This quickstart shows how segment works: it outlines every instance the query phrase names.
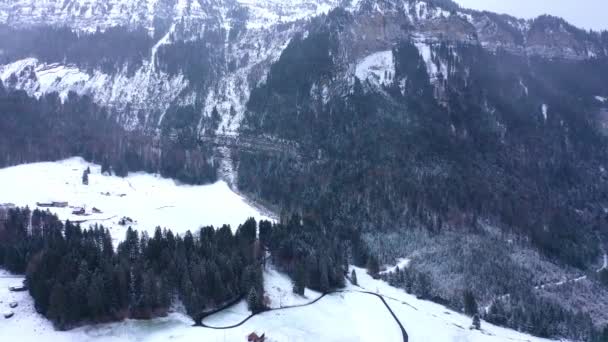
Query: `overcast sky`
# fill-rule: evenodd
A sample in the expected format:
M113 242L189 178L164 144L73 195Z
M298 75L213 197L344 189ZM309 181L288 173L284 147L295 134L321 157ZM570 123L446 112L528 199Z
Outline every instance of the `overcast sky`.
M549 14L565 18L568 21L576 26L587 29L602 30L608 30L608 0L454 0L463 7L509 14L517 17L528 18L532 18L542 14Z

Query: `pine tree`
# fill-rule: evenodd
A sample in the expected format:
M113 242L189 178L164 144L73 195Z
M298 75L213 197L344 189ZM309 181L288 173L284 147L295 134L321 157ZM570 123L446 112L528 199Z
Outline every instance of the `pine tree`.
M326 291L327 293L330 289L329 278L327 268L322 268L320 272L319 285L320 283L320 290L325 293Z
M597 339L598 342L608 342L608 325L606 325L601 331Z
M93 276L87 292L87 299L88 309L90 313L93 317L98 317L102 316L105 312L105 300L103 296L104 290L102 275L97 271Z
M430 297L430 280L426 274L422 273L418 273L414 285L414 291L417 296L421 298L425 299Z
M608 270L607 268L603 268L598 274L600 281L604 286L608 287Z
M328 291L329 291L330 287L329 278L329 273L328 269L327 260L325 257L321 257L319 261L319 289L324 293Z
M259 222L259 239L262 244L267 247L269 247L272 233L272 222L263 220Z
M103 235L102 242L102 246L103 254L105 258L110 259L114 254L112 239L111 235L108 229L104 229L102 225Z
M356 271L353 269L351 273L351 281L353 285L358 286L358 283Z
M82 261L79 266L78 275L75 281L72 286L72 290L70 291L70 295L72 298L71 303L74 316L77 319L88 316L87 297L87 293L89 285L89 279L90 275L86 261Z
M463 294L464 309L464 313L469 316L473 316L477 314L478 314L478 307L475 298L473 294L470 290L466 290Z
M410 294L413 293L414 285L414 278L412 272L410 271L406 268L403 273L403 280L405 284L405 288L406 292Z
M58 282L53 286L50 297L49 301L49 305L47 315L49 319L53 320L59 329L63 329L66 328L66 317L69 309L68 306L68 300L66 290L64 286Z
M213 290L211 294L214 299L219 301L223 301L226 299L226 295L227 291L226 288L226 284L222 278L219 270L216 267L215 271L212 272L213 286L214 292Z
M248 307L251 312L254 313L260 312L262 308L261 303L261 301L257 292L255 288L252 287L249 292L247 299Z
M140 308L145 311L141 312L147 316L149 312L157 307L158 303L158 299L159 295L155 277L151 270L146 270L142 275L142 295L141 297Z
M296 270L294 279L294 283L293 292L295 293L303 296L305 292L306 282L307 282L306 277L306 268L304 263L302 262L298 262L296 266Z
M257 224L254 218L250 218L246 220L246 222L239 227L239 231L241 239L247 243L251 243L255 241L257 232Z
M478 314L476 314L473 316L472 327L473 329L480 330L481 326L481 324L480 319Z
M212 127L216 130L221 122L221 117L218 111L216 106L214 106L214 107L211 114Z
M184 303L188 313L192 314L200 310L199 304L193 300L195 296L195 292L190 278L187 272L182 275L182 279L180 283L180 298Z
M111 175L111 169L109 164L107 160L104 159L104 160L101 165L101 173L104 175Z
M89 174L86 170L83 172L82 179L82 184L84 185L88 185L89 183Z
M379 272L379 264L377 258L374 256L370 256L368 259L367 266L367 270L369 274L373 277L377 277Z

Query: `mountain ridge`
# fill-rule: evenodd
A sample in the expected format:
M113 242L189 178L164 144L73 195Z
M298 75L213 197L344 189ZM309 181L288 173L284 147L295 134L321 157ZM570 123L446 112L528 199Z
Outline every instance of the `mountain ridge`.
M222 118L219 131L236 133L250 90L264 80L263 76L296 32L306 32L306 24L301 22L337 8L344 8L361 21L361 44L365 50L379 50L378 44L389 47L395 39L415 39L426 44L444 42L479 45L490 51L502 51L530 57L559 58L575 61L608 56L608 34L590 33L577 29L558 18L542 17L528 21L491 13L462 9L451 1L427 1L359 0L348 3L335 0L285 2L273 0L257 2L243 0L213 1L184 0L176 1L148 1L144 7L143 3L118 0L108 3L97 1L69 1L60 6L58 1L48 0L42 3L21 0L17 2L0 4L0 23L16 29L42 25L65 26L85 34L117 26L146 29L155 43L141 58L136 76L139 89L147 89L148 95L137 95L135 90L116 92L111 96L104 94L106 89L121 87L123 78L132 83L136 80L124 73L123 65L117 65L110 75L104 76L105 82L91 84L90 80L100 78L99 71L78 71L85 85L61 79L47 80L56 87L46 87L36 83L32 70L48 68L44 60L33 64L34 60L23 60L18 65L31 67L11 70L15 65L4 67L2 81L30 93L55 91L62 92L74 91L81 95L91 95L98 104L119 112L124 119L123 124L130 129L145 127L159 129L169 107L160 105L156 99L161 92L170 94L159 98L165 103L181 106L202 103L201 116L210 116L216 107ZM216 38L206 44L217 44L215 61L209 61L209 68L219 70L216 76L207 77L205 89L195 86L183 74L167 73L158 68L159 49L169 48L176 43L204 39L206 32L215 32ZM263 57L251 60L251 56L259 53L260 45L250 45L256 41L271 41ZM153 119L141 119L140 111L156 112ZM74 71L74 65L65 59L55 61ZM27 80L7 81L13 74L21 76ZM285 26L291 26L292 33L282 34ZM170 86L160 86L159 80L167 81ZM381 27L381 31L364 31ZM199 126L199 132L204 134L205 128Z

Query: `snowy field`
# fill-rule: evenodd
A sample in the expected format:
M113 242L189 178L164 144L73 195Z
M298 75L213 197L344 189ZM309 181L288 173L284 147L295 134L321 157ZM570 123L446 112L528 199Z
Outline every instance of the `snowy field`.
M34 311L31 297L26 292L12 293L7 290L8 286L19 283L21 278L2 278L9 274L0 272L0 312L8 311L8 303L17 301L20 305L12 310L16 315L10 319L0 318L0 332L7 341L34 342L51 340L55 342L140 341L174 341L178 342L245 341L248 334L254 331L265 334L277 342L316 341L343 341L398 342L402 341L400 330L378 297L355 292L362 288L348 286L345 293L329 295L310 306L266 313L256 316L237 328L225 330L213 330L208 328L192 327L192 322L185 314L173 313L167 317L146 321L129 320L124 322L83 327L67 332L55 332L50 323ZM381 281L375 280L365 274L365 270L356 268L360 284L363 289L383 295L408 332L410 341L455 341L464 342L521 341L540 342L545 340L491 325L482 321L482 331L468 330L472 319L433 303L419 300ZM304 303L318 297L318 293L306 289L305 298L291 294L291 283L287 277L271 269L265 272L265 288L273 307ZM205 319L204 323L210 326L232 325L241 321L249 315L245 302Z
M177 233L183 233L188 230L195 230L202 226L211 225L219 227L223 224L230 224L234 230L248 218L268 219L222 182L203 186L193 186L181 185L172 180L145 173L132 173L126 178L101 175L101 166L88 163L80 158L72 158L57 162L50 162L21 165L0 170L0 203L10 203L20 206L28 206L33 209L37 207L37 202L46 203L55 201L69 203L67 208L49 208L62 219L81 222L83 226L98 223L109 228L116 242L124 238L127 226L118 225L121 218L128 217L134 220L132 227L152 234L157 226L170 229ZM82 185L82 174L86 167L90 167L89 185ZM73 215L74 208L85 208L86 216ZM99 209L102 213L93 213L93 208Z

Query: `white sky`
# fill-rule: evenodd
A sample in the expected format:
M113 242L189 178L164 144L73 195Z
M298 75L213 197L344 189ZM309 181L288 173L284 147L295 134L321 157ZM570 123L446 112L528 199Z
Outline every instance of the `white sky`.
M528 19L543 14L550 14L556 16L562 17L576 26L587 29L602 30L608 30L608 0L454 0L462 7L480 10L487 10L500 13L506 13L514 16Z

